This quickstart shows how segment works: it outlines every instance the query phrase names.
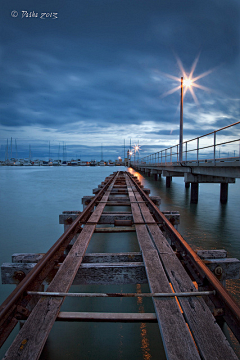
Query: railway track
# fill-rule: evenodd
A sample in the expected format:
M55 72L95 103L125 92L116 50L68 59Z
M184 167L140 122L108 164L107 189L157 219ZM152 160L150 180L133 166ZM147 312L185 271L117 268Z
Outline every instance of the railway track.
M21 319L25 322L3 359L38 359L55 321L158 322L167 358L172 359L237 359L212 313L226 322L236 337L240 342L240 310L238 306L218 280L181 236L168 219L151 200L146 189L130 173L119 171L108 177L95 192L96 194L82 212L73 220L69 214L66 222L69 226L64 233L44 256L36 264L28 274L18 271L16 275L19 284L0 307L0 340L1 346ZM67 296L96 297L152 297L155 313L119 313L61 312L61 306ZM94 233L100 232L124 232L136 232L140 253L96 254L85 254ZM70 287L79 276L87 283L94 268L95 280L98 284L111 283L120 283L119 279L136 283L147 282L149 286L149 294L129 293L85 293L69 294ZM130 206L131 216L125 217L115 212L108 216L111 225L105 228L99 227L106 206L124 206ZM46 278L50 284L44 292ZM198 288L194 285L193 280L198 284Z

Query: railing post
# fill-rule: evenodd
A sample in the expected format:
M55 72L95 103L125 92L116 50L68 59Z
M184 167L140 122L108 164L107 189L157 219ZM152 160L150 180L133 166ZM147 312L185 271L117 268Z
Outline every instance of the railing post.
M181 77L181 89L180 112L180 125L179 142L179 161L182 162L183 144L183 77Z
M186 144L186 153L185 160L187 163L187 141Z
M216 164L216 131L214 131L214 167Z
M161 152L161 167L162 165L162 155L163 149Z
M177 146L177 163L178 161L178 144Z
M167 149L165 149L165 167L166 165L166 160L167 154L166 156Z
M197 138L197 163L199 166L199 138Z
M172 148L170 148L170 162L172 165Z

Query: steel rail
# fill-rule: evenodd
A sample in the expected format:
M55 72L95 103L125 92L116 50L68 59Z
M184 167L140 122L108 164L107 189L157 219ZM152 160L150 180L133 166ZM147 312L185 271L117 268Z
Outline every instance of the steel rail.
M211 295L215 295L215 291L211 291L197 291L193 292L165 293L77 293L55 292L48 292L28 291L29 296L30 295L35 295L55 297L163 297L161 298L168 297L193 297Z
M0 306L0 324L2 325L10 315L11 313L15 311L15 307L20 299L36 278L41 272L47 264L54 256L55 254L66 240L69 236L69 240L65 247L62 251L63 252L67 245L71 240L77 227L81 222L82 219L88 215L90 215L92 209L96 203L99 198L101 198L119 172L117 172L95 196L88 205L83 211L73 222L70 226L60 237L42 258L26 276L19 284L14 290Z
M181 246L184 250L189 256L191 258L197 269L201 273L203 273L205 278L216 292L216 295L226 306L231 315L237 324L238 332L228 324L231 329L240 343L240 331L239 333L240 325L240 308L235 301L207 266L203 262L198 255L194 252L190 246L179 233L174 227L171 223L152 201L144 192L138 185L134 178L128 173L127 174L137 189L144 199L148 200L150 207L154 212L156 214L160 217L168 231ZM226 320L227 324L229 322Z

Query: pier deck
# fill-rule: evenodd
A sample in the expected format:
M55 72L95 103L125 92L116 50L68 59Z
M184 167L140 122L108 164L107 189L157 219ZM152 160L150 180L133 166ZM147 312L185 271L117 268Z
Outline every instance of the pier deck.
M96 195L90 199L88 204L82 212L74 212L65 214L66 231L46 254L15 256L15 264L20 266L14 270L14 278L20 283L0 308L0 338L2 344L20 319L25 322L3 359L38 359L53 325L55 321L158 322L167 359L238 359L216 321L216 316L227 322L238 341L240 340L240 309L218 280L200 258L193 251L173 226L177 214L164 215L149 197L149 191L143 188L137 180L130 173L120 171L110 176L94 191ZM61 306L66 296L93 297L152 297L155 313L113 313L61 312ZM119 232L129 232L136 232L140 252L111 254L107 253L85 254L94 233ZM148 283L151 293L137 294L78 293L74 294L68 292L72 284L123 284L126 283ZM124 206L129 206L130 211L126 212L105 210L109 206ZM44 286L49 285L43 294ZM199 285L194 285L193 280Z

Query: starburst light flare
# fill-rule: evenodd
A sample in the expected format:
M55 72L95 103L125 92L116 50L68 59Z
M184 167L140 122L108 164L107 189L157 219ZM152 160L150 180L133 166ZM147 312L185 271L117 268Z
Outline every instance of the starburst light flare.
M133 147L134 153L138 152L138 154L140 149L141 151L141 147L138 143L138 145L134 145Z
M208 75L214 71L216 69L212 69L205 72L195 77L193 77L194 72L199 59L200 54L199 54L194 61L192 65L191 70L189 76L185 71L183 65L180 59L176 56L178 65L182 73L183 79L183 88L184 86L183 97L184 97L188 89L190 91L193 98L196 104L199 104L197 97L193 89L193 87L199 88L199 89L207 91L211 91L212 90L204 86L197 84L196 81ZM181 89L181 83L180 85L166 92L161 95L161 98L165 97ZM181 82L180 78L169 74L163 73L165 76L177 81Z

